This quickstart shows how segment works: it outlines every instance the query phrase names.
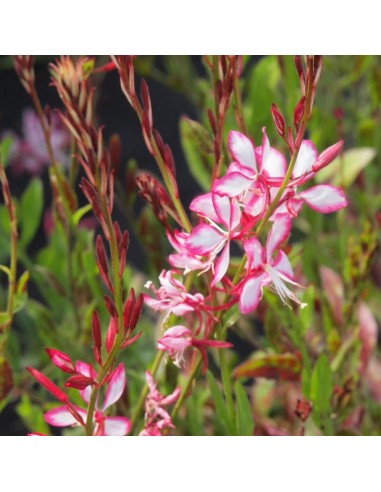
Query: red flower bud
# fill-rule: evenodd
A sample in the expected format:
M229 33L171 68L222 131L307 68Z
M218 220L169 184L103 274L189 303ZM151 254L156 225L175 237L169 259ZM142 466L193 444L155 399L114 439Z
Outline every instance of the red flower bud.
M114 317L111 317L109 325L106 334L106 341L105 343L108 354L111 350L113 346L116 336L118 332L118 319Z
M104 282L111 292L113 292L113 287L109 278L108 271L108 266L106 254L102 238L99 234L96 239L96 260L99 272Z
M65 384L66 387L71 387L79 390L83 390L87 387L95 384L95 380L93 378L85 376L81 374L76 374L70 377L69 377Z
M114 303L112 299L106 295L105 294L104 299L105 306L111 317L117 318L118 316L116 308Z
M98 313L95 309L92 314L91 327L92 325L92 335L94 343L94 347L101 348L102 344L100 321Z
M62 391L48 378L37 370L29 366L25 367L35 379L48 391L57 399L65 404L68 400L67 395Z
M271 111L275 127L278 133L281 137L285 137L285 123L284 118L281 112L274 102L271 106Z
M294 112L294 125L296 130L298 130L301 121L304 114L305 108L305 96L303 96L299 101L295 107Z

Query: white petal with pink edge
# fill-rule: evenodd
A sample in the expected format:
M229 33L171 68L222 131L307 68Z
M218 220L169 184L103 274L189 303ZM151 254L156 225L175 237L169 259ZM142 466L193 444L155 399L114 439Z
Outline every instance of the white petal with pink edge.
M213 186L213 191L217 194L223 196L234 197L240 195L244 191L248 189L253 181L254 176L251 178L239 172L233 172L225 175L223 178L216 180Z
M210 218L212 221L217 222L219 221L218 215L216 213L212 198L212 193L206 193L208 194L201 195L195 198L191 203L189 209L194 212L201 216Z
M244 285L240 296L239 307L241 313L246 314L256 309L261 299L262 295L262 284L264 279L264 275L261 275L257 277L252 277L247 280Z
M256 237L252 237L246 241L244 245L244 249L246 253L248 260L248 265L250 269L257 269L264 264L265 260L264 255L264 248Z
M120 363L113 372L106 391L104 402L102 407L102 411L104 411L116 402L121 396L124 390L126 383L125 369L123 363Z
M128 434L131 428L131 423L129 419L124 417L107 417L104 422L104 434L107 436L124 436Z
M266 244L266 249L267 263L271 263L271 258L273 253L278 247L288 236L290 232L291 228L291 220L288 214L280 214L276 215L274 220L273 225L269 233Z
M240 164L253 170L253 171L257 171L257 166L255 157L254 146L250 140L243 134L237 131L231 131L228 136L228 145L231 152L233 156Z
M62 406L50 410L44 414L44 418L46 422L50 425L58 427L64 427L78 424L78 422L67 408L66 406ZM86 411L78 407L74 407L77 411L84 420L86 419Z
M300 148L295 165L293 170L292 177L294 179L299 177L303 175L307 172L311 170L313 164L317 161L318 155L316 148L312 142L308 140L304 140L301 144Z
M214 286L223 278L228 268L230 259L230 244L228 240L227 243L224 248L215 265L215 272L213 280L211 285Z
M287 167L287 163L285 157L278 151L270 146L270 144L264 128L263 129L262 151L261 172L267 177L278 177L283 178L286 173Z
M321 213L329 213L334 212L346 206L348 203L343 191L339 188L329 185L318 185L298 194L298 196L304 200L307 204L310 207L314 210Z
M200 255L205 255L209 253L215 249L224 238L223 234L218 231L213 227L207 224L200 224L194 228L191 234L186 242L186 246L188 250L195 254Z
M290 281L294 279L294 274L291 265L287 256L283 251L279 251L277 255L275 260L272 265L275 269L283 275L290 279Z

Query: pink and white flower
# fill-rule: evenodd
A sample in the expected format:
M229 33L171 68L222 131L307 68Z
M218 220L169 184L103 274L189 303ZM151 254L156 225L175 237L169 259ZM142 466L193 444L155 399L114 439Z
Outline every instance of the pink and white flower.
M214 274L212 285L213 286L222 279L226 272L230 261L230 241L239 238L241 234L240 226L241 212L238 201L228 197L222 197L214 193L208 193L194 199L189 208L210 223L202 223L195 227L185 242L185 246L189 253L200 256L207 256L210 262L216 263L213 265ZM221 255L216 259L217 255L222 251Z
M187 347L193 347L199 350L203 359L203 373L205 373L207 368L207 359L206 348L212 347L221 349L222 348L228 348L233 347L231 343L222 341L205 339L198 339L194 338L191 330L181 325L177 325L168 329L160 339L157 346L158 350L167 351L170 357L174 360L174 364L180 367L184 359L184 352Z
M277 215L273 225L268 236L265 249L256 237L252 237L245 243L244 247L248 258L247 265L247 270L248 274L239 287L240 295L240 302L239 307L241 312L245 314L255 310L261 300L264 286L271 285L284 303L287 304L287 299L290 299L303 307L305 306L287 286L286 283L301 287L295 280L292 268L286 254L280 249L274 259L273 255L280 245L289 235L291 227L291 218L286 214Z
M170 395L165 396L159 392L150 372L146 370L146 381L149 388L149 393L146 398L145 403L145 425L140 434L142 436L161 436L163 430L174 428L170 414L162 407L171 405L176 402L180 394L180 388L176 388Z
M124 390L126 383L125 370L122 363L115 368L110 377L105 394L103 403L100 409L97 405L94 415L94 435L103 436L121 436L126 435L130 431L131 425L130 421L127 417L111 416L106 415L107 410L119 400ZM46 422L52 426L61 427L74 426L79 425L78 421L67 406L61 406L48 411L44 416ZM90 366L84 363L77 362L76 367L77 370L82 370L84 374L92 374ZM87 411L83 408L76 406L74 408L82 418L84 422L86 421ZM89 393L87 388L83 391L81 391L81 395L86 404L89 402Z
M151 281L146 283L145 287L152 290L156 296L156 299L146 295L144 297L146 304L154 310L166 312L168 317L172 313L178 316L182 316L189 312L198 311L203 309L204 301L203 295L199 293L193 294L188 293L184 285L172 275L175 273L171 270L163 270L160 275L159 280L161 285L160 289L156 289Z

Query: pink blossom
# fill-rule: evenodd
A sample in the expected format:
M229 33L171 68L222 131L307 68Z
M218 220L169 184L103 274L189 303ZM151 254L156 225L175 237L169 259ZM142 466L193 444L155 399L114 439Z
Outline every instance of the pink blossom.
M189 253L201 256L207 256L210 263L215 261L214 270L214 276L212 282L212 287L222 279L226 272L230 261L230 240L239 238L241 233L240 227L241 211L237 200L227 197L222 197L214 193L208 193L194 199L190 205L190 209L209 222L209 224L202 223L195 227L185 242L185 246ZM222 251L221 255L216 259L217 255Z
M165 396L157 390L156 385L150 372L146 370L146 379L149 391L145 401L145 425L140 434L142 436L161 436L163 431L174 427L169 413L162 407L171 405L176 402L180 394L180 388L176 388L170 395Z
M184 359L183 355L184 351L187 347L193 347L199 350L203 359L203 373L205 373L207 368L207 359L206 348L210 347L219 348L228 348L233 347L231 343L216 340L202 339L197 339L193 337L191 330L181 325L177 325L168 329L160 339L157 346L158 350L167 351L170 357L174 358L174 362L179 368Z
M129 433L131 425L129 419L125 417L112 416L106 416L105 412L120 399L124 390L126 384L125 369L121 362L115 369L110 376L103 403L99 410L97 405L94 415L94 435L104 436L121 436ZM48 411L44 416L46 422L52 426L63 427L78 425L78 421L67 406L61 406ZM76 370L81 370L86 374L92 375L91 367L84 363L79 363ZM85 423L87 411L81 407L75 406L75 409ZM89 400L89 393L84 390L81 395L86 404Z
M144 296L145 301L148 306L157 311L161 311L166 312L168 317L172 313L178 316L182 316L187 313L197 310L203 309L204 299L203 295L199 293L193 294L189 294L186 290L185 286L178 280L174 278L174 272L171 270L168 271L164 270L160 273L159 279L161 287L157 290L150 281L145 284L145 287L151 289L156 296L156 300L147 295Z
M289 235L291 227L291 222L290 217L286 214L277 215L273 225L268 236L265 249L256 237L252 237L245 243L244 247L248 258L247 265L247 276L239 287L240 293L240 311L245 314L251 312L257 307L262 296L262 291L264 286L271 285L274 290L286 305L288 298L304 307L306 305L301 303L293 292L287 287L286 283L299 287L299 283L295 282L292 268L286 255L283 251L279 250L274 259L272 254L278 249L280 245Z
M12 167L16 173L26 172L30 174L40 174L45 167L49 166L50 160L47 150L43 132L36 112L32 109L24 109L22 117L22 138L11 132L7 132L3 136L10 135L13 139L13 143L9 157ZM70 141L68 132L64 127L59 117L54 113L50 113L50 135L52 148L54 156L57 162L67 167L69 157L68 153Z

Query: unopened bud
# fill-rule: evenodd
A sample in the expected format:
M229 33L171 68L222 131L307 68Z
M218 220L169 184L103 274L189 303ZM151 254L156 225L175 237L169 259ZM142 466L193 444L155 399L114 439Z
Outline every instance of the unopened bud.
M319 156L317 161L312 167L312 172L317 172L321 169L325 167L333 161L340 153L342 149L344 142L345 141L341 140L323 151Z
M272 114L274 124L278 134L283 138L285 135L285 123L284 118L281 112L274 102L273 103L270 110Z

